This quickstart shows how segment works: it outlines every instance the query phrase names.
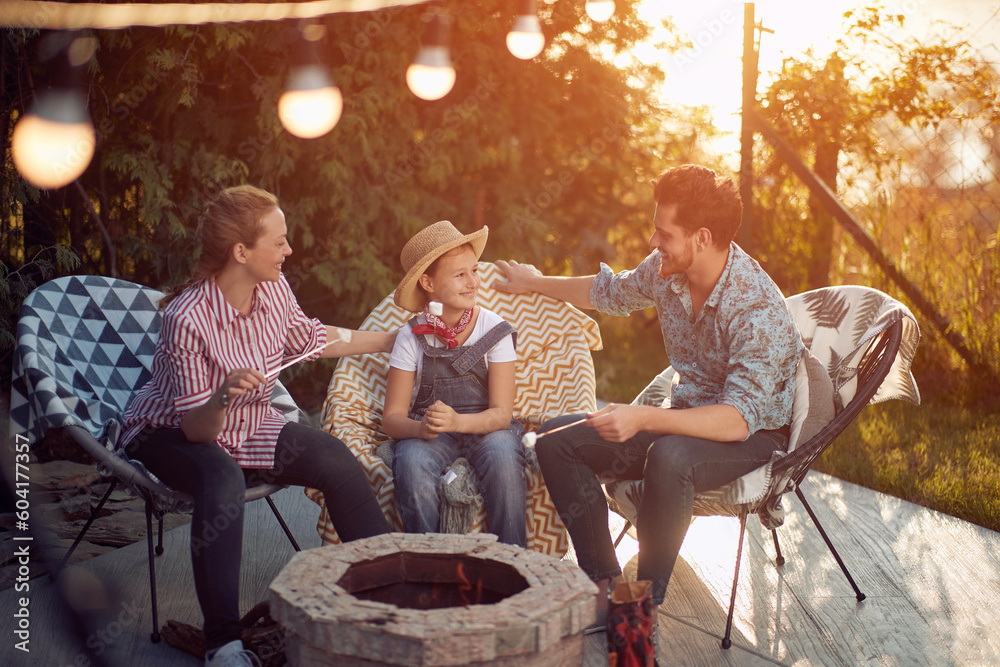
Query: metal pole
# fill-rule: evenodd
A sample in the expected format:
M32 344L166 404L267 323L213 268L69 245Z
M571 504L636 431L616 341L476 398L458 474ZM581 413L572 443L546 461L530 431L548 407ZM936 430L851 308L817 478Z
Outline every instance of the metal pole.
M743 66L740 161L739 186L743 207L741 226L737 236L737 242L748 253L753 254L754 223L752 202L753 192L753 128L747 117L748 113L755 108L758 61L755 45L755 32L754 3L744 3L744 17Z

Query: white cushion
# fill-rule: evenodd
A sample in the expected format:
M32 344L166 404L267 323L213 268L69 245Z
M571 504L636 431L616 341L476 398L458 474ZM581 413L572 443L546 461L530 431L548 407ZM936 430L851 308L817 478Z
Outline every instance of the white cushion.
M833 382L823 365L807 348L797 367L795 376L796 386L793 401L793 416L787 452L792 452L799 444L807 442L835 417L834 390Z

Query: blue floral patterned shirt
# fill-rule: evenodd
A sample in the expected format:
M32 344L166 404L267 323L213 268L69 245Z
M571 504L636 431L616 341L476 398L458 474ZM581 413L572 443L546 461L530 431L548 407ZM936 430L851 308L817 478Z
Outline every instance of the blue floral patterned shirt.
M633 311L656 306L667 356L681 380L673 389L671 406L685 408L714 404L728 404L737 409L747 423L749 433L780 428L791 421L795 370L804 347L796 326L779 289L756 261L733 242L724 271L698 316L692 321L693 308L687 275L679 274L664 278L659 275L660 251L653 251L636 269L615 274L603 263L591 287L590 297L593 307L608 314L626 316Z

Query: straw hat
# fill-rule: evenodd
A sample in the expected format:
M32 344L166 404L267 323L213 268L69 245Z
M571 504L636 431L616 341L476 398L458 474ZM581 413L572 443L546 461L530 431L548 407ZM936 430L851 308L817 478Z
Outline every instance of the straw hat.
M464 236L448 221L439 221L418 232L403 247L400 257L401 264L406 274L394 293L394 303L414 313L423 310L426 299L424 292L418 286L419 278L437 258L449 251L467 243L471 244L478 260L484 250L489 228L485 226L480 230Z

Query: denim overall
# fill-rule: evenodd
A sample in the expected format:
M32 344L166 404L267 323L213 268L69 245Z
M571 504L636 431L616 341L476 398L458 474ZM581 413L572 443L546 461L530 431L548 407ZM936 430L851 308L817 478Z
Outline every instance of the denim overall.
M443 470L459 457L465 457L475 471L485 503L489 528L503 542L526 547L526 507L525 452L520 440L524 427L513 418L507 429L486 434L443 433L431 440L407 439L397 442L393 462L393 470L397 502L406 533L438 532L440 515L438 489ZM461 414L479 413L489 408L487 353L507 335L512 335L516 345L516 332L509 323L502 322L490 330L472 346L458 346L451 349L431 347L422 335L416 336L424 355L418 391L409 413L410 418L420 420L430 405L439 400ZM414 317L408 324L414 326L419 323Z

